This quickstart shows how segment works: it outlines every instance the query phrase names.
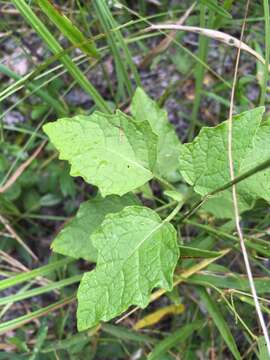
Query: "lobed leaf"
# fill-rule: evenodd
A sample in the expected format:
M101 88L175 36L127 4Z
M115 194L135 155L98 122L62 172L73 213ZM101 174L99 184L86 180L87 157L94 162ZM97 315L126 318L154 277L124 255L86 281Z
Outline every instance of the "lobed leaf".
M224 121L223 123L215 127L209 128L207 127L203 128L193 142L184 145L180 157L180 171L184 178L189 184L194 186L194 190L198 193L203 196L230 181L228 153L228 121ZM233 153L235 176L238 176L254 167L270 157L269 137L270 135L270 118L261 124L264 107L259 107L235 116L233 120ZM237 184L237 189L240 211L250 209L254 204L255 200L260 198L270 201L270 172L267 168L266 170L259 172ZM204 207L217 216L227 218L232 217L233 213L233 206L232 202L231 189L219 193L210 199Z
M137 88L131 104L131 112L137 122L147 120L151 126L153 132L158 136L157 153L157 161L154 169L156 173L168 180L174 182L180 179L178 158L181 150L181 144L173 126L169 123L167 114L165 110L159 108L156 102L149 98L142 88Z
M162 221L154 211L148 208L140 206L130 206L125 208L119 213L107 215L101 226L92 236L92 241L98 252L97 266L95 270L84 274L78 292L78 307L77 311L78 329L83 330L91 327L102 321L107 321L127 310L130 305L137 305L143 308L148 304L151 290L158 286L170 291L172 287L173 274L179 255L176 230L169 222Z
M126 206L138 204L139 203L135 196L131 194L127 194L121 197L113 195L103 198L99 195L94 198L81 204L79 209L75 217L62 229L53 242L51 246L54 251L61 254L75 258L81 258L95 263L97 259L97 250L92 243L92 234L101 224L107 214L118 212Z
M118 110L114 115L110 115L96 112L89 116L79 115L72 118L64 118L52 123L45 124L43 129L57 149L60 153L59 159L70 161L71 167L70 175L83 177L85 181L99 187L102 196L104 197L111 194L122 195L139 187L151 180L153 176L152 169L155 163L156 155L156 143L157 139L147 122L135 123L134 120Z

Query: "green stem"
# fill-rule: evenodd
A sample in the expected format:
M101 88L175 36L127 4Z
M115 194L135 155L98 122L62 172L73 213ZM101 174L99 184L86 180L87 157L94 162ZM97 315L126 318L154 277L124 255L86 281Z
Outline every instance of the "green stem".
M168 208L172 207L177 204L177 201L172 201L172 202L165 204L155 209L156 212L160 212L167 209Z
M164 222L170 222L177 214L183 205L183 202L179 202L177 206L175 208L164 220Z
M267 0L263 0L264 13L265 27L265 63L263 76L262 83L260 101L260 105L264 105L265 101L267 87L267 83L269 78L268 68L269 66L270 46L269 38L270 34L270 28L269 7L269 1Z
M172 190L176 190L174 186L165 179L156 174L154 174L154 178L161 184L165 186L165 188Z
M264 170L270 166L270 159L267 159L267 160L263 162L255 167L236 177L234 180L227 183L215 190L207 194L206 196L212 196L231 187L233 185L238 183L255 174L260 171Z
M270 167L270 159L267 159L267 160L263 162L255 167L249 170L237 177L232 181L231 181L216 189L203 196L201 200L194 204L190 210L180 218L180 222L184 220L190 216L198 209L212 196L216 195L216 194L229 188L233 185L238 183L255 174L269 167Z

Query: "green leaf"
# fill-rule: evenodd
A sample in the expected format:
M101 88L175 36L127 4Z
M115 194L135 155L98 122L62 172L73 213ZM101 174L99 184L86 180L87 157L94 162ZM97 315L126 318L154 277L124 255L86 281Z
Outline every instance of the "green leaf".
M92 234L101 224L107 214L121 211L126 206L138 204L136 197L131 194L127 194L122 197L112 195L105 198L105 199L100 196L85 202L81 204L79 209L75 217L62 229L53 242L51 246L54 251L61 254L75 258L82 258L96 263L97 257L97 250L92 243Z
M239 352L233 336L221 312L219 307L215 301L210 297L204 288L198 286L197 290L200 296L201 300L203 304L206 308L213 320L220 333L228 347L234 356L235 359L239 360L243 359L242 358Z
M70 161L71 167L70 175L74 176L82 176L86 182L90 183L99 187L101 193L104 197L111 194L122 195L139 187L151 180L153 176L152 169L155 163L156 151L156 137L147 122L135 123L134 120L118 110L115 115L110 115L96 112L89 116L79 115L72 118L64 118L52 123L46 124L43 128L45 132L60 153L59 159Z
M259 360L269 360L269 356L267 346L265 340L263 336L260 336L257 341L259 350Z
M169 223L161 220L153 210L140 206L130 206L125 208L119 213L107 215L101 226L92 236L92 241L98 252L97 266L95 270L84 274L78 292L78 308L77 313L78 327L79 331L92 327L102 321L107 321L127 310L130 305L137 305L143 308L148 304L151 290L158 286L170 291L172 287L173 274L179 255L176 229Z
M78 47L84 52L88 55L98 58L99 54L95 46L93 41L86 39L79 29L63 14L61 13L59 9L54 6L49 0L38 0L38 3L41 9L58 28L71 42L73 44Z
M132 100L131 109L132 114L138 122L146 120L149 122L153 131L158 137L157 161L154 170L155 172L169 181L174 182L180 179L178 159L181 148L181 144L175 131L173 126L169 123L167 114L165 110L159 108L156 102L149 98L142 88L138 87Z
M230 181L228 154L228 121L225 121L218 126L210 128L207 127L203 128L193 142L183 145L182 151L180 157L180 171L184 178L189 184L194 186L194 190L198 193L203 196ZM269 136L270 138L270 119L261 123L264 107L259 107L235 116L233 120L233 153L235 176L238 176L258 165L270 157ZM237 184L237 190L240 212L249 209L254 205L255 200L260 198L270 201L270 170L266 169L255 174ZM207 201L205 208L219 217L228 218L233 217L233 209L231 189L228 189L217 194Z

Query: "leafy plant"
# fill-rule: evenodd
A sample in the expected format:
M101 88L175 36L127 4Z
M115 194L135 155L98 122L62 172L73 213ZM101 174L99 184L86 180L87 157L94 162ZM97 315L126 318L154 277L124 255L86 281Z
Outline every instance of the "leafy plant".
M180 158L180 166L181 172L185 180L190 184L194 186L194 190L201 195L205 195L230 181L229 174L229 164L227 152L227 137L228 127L227 120L216 127L212 128L203 128L195 140L191 143L184 145L182 151ZM270 150L267 144L270 133L270 123L269 119L262 122L262 117L264 110L263 106L240 114L234 117L233 138L233 151L235 158L234 166L236 176L246 172L270 157ZM261 198L270 201L269 170L265 170L239 183L237 191L241 211L247 210L253 206L256 199ZM228 189L211 198L205 206L209 211L220 217L233 217L233 209L231 191L232 190Z
M0 127L0 291L1 344L0 359L111 359L195 359L199 358L263 360L269 359L270 347L267 330L270 283L268 264L270 254L269 235L269 87L269 0L247 4L230 0L168 1L95 1L12 0L0 3L1 22L0 51L3 59L0 69L1 122ZM240 63L232 67L237 52ZM232 209L239 203L239 214ZM156 101L149 98L145 91L152 94ZM238 115L231 120L233 109Z
M158 107L145 93L142 89L138 88L132 101L131 110L132 118L119 111L112 115L95 112L89 116L78 115L72 118L64 118L44 126L44 130L59 152L60 159L68 160L71 165L71 176L83 176L86 182L97 186L101 194L81 205L77 215L58 235L52 245L53 250L62 254L91 261L97 263L95 269L84 274L78 290L78 308L77 313L78 329L83 330L96 325L101 321L107 321L123 313L132 305L137 305L143 308L149 303L151 290L158 286L168 291L172 289L174 270L179 258L180 244L177 239L177 232L171 222L177 215L186 197L177 190L166 190L175 186L167 180L176 181L182 175L184 180L192 186L197 193L203 196L229 182L226 132L227 134L227 121L213 128L204 128L192 143L181 145L172 127L168 121L166 112ZM240 175L269 157L269 148L265 147L270 132L269 120L261 122L264 109L260 107L236 116L234 120L233 136L236 161L236 174ZM157 179L164 187L164 194L173 198L176 207L164 220L153 210L142 205L132 192L153 179ZM250 208L258 197L270 200L269 180L270 170L263 170L240 183L239 190L242 211ZM207 205L212 212L218 213L222 206L224 216L231 216L230 190L224 190L211 199ZM228 343L239 359L237 349L231 334ZM218 324L225 323L220 314Z

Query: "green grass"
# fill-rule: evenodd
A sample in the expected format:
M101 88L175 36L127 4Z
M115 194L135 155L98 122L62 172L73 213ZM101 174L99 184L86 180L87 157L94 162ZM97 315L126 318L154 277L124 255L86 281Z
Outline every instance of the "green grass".
M44 24L39 19L27 4L22 0L13 0L14 5L17 7L22 15L26 19L48 46L53 53L57 55L63 51L62 47L61 47L57 41ZM110 110L108 106L97 90L89 81L75 64L71 60L68 55L63 55L60 59L71 75L80 85L93 99L101 111L110 112Z

